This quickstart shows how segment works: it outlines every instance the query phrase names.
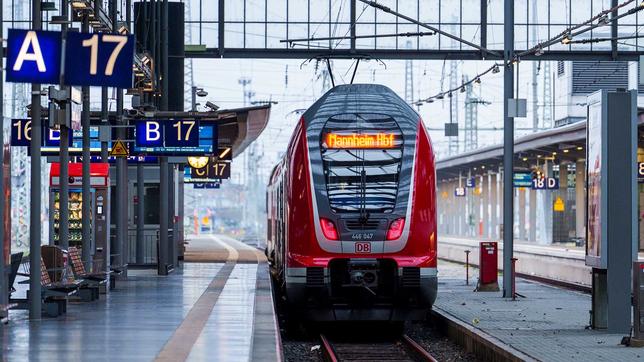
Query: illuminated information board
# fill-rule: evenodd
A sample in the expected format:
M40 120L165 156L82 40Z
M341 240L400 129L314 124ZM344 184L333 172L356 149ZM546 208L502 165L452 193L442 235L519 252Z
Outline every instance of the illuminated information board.
M218 149L218 130L217 123L213 121L199 121L192 119L185 119L181 120L140 120L136 122L135 135L135 146L133 151L135 154L156 155L198 156L203 155L213 155L217 153Z
M61 84L61 72L64 68L64 84L69 85L92 86L105 86L121 88L128 88L132 86L132 66L134 55L134 35L68 32L64 42L62 33L58 31L48 31L17 29L9 29L7 43L7 67L6 76L8 82L52 84Z
M396 135L392 133L383 133L385 132L375 133L349 134L333 133L326 133L323 146L329 149L379 149L394 148L397 140Z

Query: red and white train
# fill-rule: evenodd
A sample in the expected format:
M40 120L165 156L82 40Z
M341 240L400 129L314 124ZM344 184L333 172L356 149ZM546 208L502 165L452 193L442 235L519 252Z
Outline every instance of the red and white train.
M267 254L278 291L284 294L291 311L297 309L309 320L383 320L395 321L424 318L437 296L437 253L435 167L432 146L422 121L416 112L389 88L379 85L340 85L330 90L305 112L294 131L284 157L273 169L267 191L268 221Z

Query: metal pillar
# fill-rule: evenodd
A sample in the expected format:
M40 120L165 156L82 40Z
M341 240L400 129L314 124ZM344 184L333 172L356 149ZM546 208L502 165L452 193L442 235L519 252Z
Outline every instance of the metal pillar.
M117 267L123 269L122 277L127 277L127 270L126 266L128 261L127 230L128 217L127 196L128 181L127 178L127 158L117 158L116 163L116 201L115 205L116 225L116 238L114 252L115 256L114 263ZM123 108L123 90L116 88L116 107L117 123L120 127L116 129L117 138L122 140L126 139L126 132L122 118ZM110 5L110 11L114 29L118 28L118 0L111 0Z
M0 304L7 304L8 300L8 288L9 290L6 266L6 259L8 255L5 255L4 243L8 242L11 243L11 240L7 240L4 238L5 230L4 218L6 217L5 212L5 203L11 201L4 198L0 198L0 238L0 248L2 251L0 253ZM4 152L0 150L0 191L4 193ZM0 71L0 100L4 99L4 74ZM4 102L0 101L0 120L4 123ZM0 145L4 145L4 133L2 128L0 135ZM0 19L3 19L3 6L0 6ZM3 27L0 27L0 39L4 37ZM4 316L1 313L0 316Z
M57 245L64 250L67 250L69 246L69 175L68 171L69 163L69 128L64 125L60 125L60 170L59 193L59 222L58 235L59 239Z
M168 273L167 267L168 261L168 197L167 199L168 191L168 161L167 157L160 157L160 186L159 197L160 201L159 212L159 231L158 264L158 275L167 275Z
M182 246L185 240L184 229L184 217L185 213L184 202L184 165L178 165L178 193L177 197L178 209L178 221L175 227L179 230L175 233L180 237L178 239ZM177 246L179 249L179 256L183 259L183 246L179 248L179 243Z
M81 116L82 138L82 193L83 197L82 208L82 260L86 267L91 267L90 259L92 252L91 248L93 243L91 239L92 235L90 217L90 196L91 192L90 187L90 100L90 87L86 86L82 88L82 112ZM83 19L82 28L82 32L89 32L89 20L86 15Z
M530 188L529 193L529 235L528 239L532 242L536 242L536 233L537 227L536 229L537 221L537 191Z
M490 229L490 238L494 239L498 237L498 214L497 216L498 208L498 194L497 190L498 184L498 174L492 173L494 174L490 174L490 202L491 206Z
M136 262L139 266L144 263L144 254L145 250L144 241L144 228L145 224L144 203L145 192L144 175L144 166L139 162L136 167L137 173L137 196L136 213L137 217L136 230Z
M59 224L58 233L59 239L58 244L63 250L67 250L69 246L69 131L68 125L65 118L60 126L60 170L59 193ZM60 0L61 11L61 15L67 19L69 2L65 0ZM62 24L61 29L64 38L67 31L67 24ZM60 89L66 89L62 85ZM67 119L70 116L65 113ZM68 98L65 102L69 102Z
M483 230L482 237L487 239L489 236L489 226L490 222L489 211L489 176L490 175L486 174L481 177L481 188L482 192L481 196L482 204L482 211L481 218L483 226Z
M480 183L480 178L477 176L475 176L475 187L471 189L472 193L472 212L471 210L472 218L472 227L473 235L476 239L480 237L481 208L482 200L482 194L477 194L477 189L482 185L476 183Z
M168 195L169 207L169 219L168 223L172 229L171 238L169 238L169 250L170 260L173 267L176 267L178 262L177 242L178 240L176 224L175 219L177 207L176 202L177 181L176 172L176 165L174 164L169 167L169 184L170 186Z
M518 223L519 231L519 239L523 241L527 239L526 232L526 192L525 188L520 188L518 191L518 207L519 219Z
M108 87L101 87L101 119L103 126L108 127ZM101 140L101 162L108 162L108 142Z
M514 48L514 0L504 0L504 60L505 64L504 77L504 143L503 166L504 170L503 177L503 221L504 225L503 244L503 296L506 298L512 298L512 280L510 271L512 266L513 250L513 166L514 140L514 125L513 118L509 117L508 110L508 100L513 97L514 89L514 67L512 63Z
M545 226L545 234L542 240L546 245L552 244L553 240L553 190L544 190L543 195L543 206ZM547 177L553 177L554 174L553 169L553 162L546 161L544 165L544 172Z
M31 164L30 217L30 273L32 277L29 280L29 310L31 319L41 319L41 286L40 282L41 268L41 208L42 204L41 195L41 94L41 84L33 83L32 88L31 113L32 113L32 138L30 146L31 158ZM33 0L32 13L32 29L37 30L41 29L41 0Z
M575 222L576 236L581 237L585 239L585 228L586 192L585 194L586 181L585 160L581 159L576 161L575 184L575 205L576 209L575 216Z

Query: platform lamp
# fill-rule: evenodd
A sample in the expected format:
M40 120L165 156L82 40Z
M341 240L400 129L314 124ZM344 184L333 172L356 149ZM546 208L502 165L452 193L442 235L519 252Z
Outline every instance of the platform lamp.
M92 7L91 2L90 0L71 0L70 2L73 9L76 10L82 10L89 9Z

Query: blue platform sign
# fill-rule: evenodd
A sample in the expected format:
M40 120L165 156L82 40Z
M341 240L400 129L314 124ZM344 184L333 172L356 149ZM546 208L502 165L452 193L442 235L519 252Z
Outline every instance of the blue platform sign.
M66 37L65 56L65 68L64 77L66 85L91 86L100 86L122 88L132 88L132 68L134 53L134 36L103 33L87 33L69 32Z
M164 132L165 128L162 121L144 120L140 120L136 122L136 146L143 148L150 148L163 147L164 143Z
M466 187L471 188L477 187L476 186L476 181L475 177L471 177L466 180Z
M531 172L514 172L513 177L513 186L516 187L532 187L532 181L533 177Z
M52 84L59 84L60 78L62 47L62 36L60 32L17 29L9 29L7 43L7 56L6 77L8 82Z
M644 162L638 162L637 167L638 167L637 176L638 183L644 183Z
M135 147L133 151L135 154L156 155L199 156L215 155L218 151L218 127L216 121L199 121L192 119L178 119L176 120L139 120L136 122L135 135Z
M11 134L11 146L29 146L31 141L31 119L12 119Z
M176 120L172 121L166 121L164 125L165 133L165 146L170 147L197 147L199 144L199 122L196 120Z
M31 142L31 119L12 119L11 130L11 146L30 146ZM41 138L43 147L60 147L60 130L43 127L41 128L42 136ZM69 145L72 145L73 136L72 132L69 132Z
M454 196L457 197L465 197L466 195L466 188L460 187L456 187L454 191Z
M60 147L60 130L42 127L44 134L42 138L43 142L43 146L48 147ZM72 146L73 140L73 133L71 130L68 134L68 138L69 140L68 145Z
M559 181L557 178L549 177L543 177L539 178L534 178L532 181L532 189L537 190L550 190L559 189Z

